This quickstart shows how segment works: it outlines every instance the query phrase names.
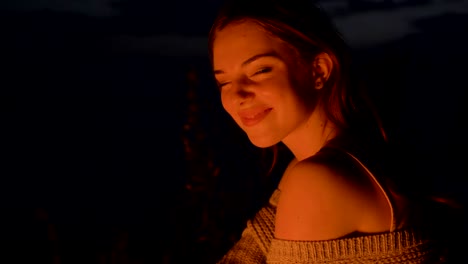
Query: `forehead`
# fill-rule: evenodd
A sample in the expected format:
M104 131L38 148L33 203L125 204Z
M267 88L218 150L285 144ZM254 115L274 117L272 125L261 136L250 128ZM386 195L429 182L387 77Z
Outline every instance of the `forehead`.
M229 65L233 63L239 63L255 55L268 52L275 52L285 59L286 54L286 46L282 41L277 38L273 37L268 33L259 25L252 21L246 21L238 23L231 24L220 30L216 33L213 45L213 63L216 68L221 68L225 65Z

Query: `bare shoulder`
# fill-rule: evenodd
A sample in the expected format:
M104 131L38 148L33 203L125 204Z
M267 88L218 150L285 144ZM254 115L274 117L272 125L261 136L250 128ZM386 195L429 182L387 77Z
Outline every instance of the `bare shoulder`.
M323 156L319 157L313 157L296 163L286 171L281 183L281 195L278 202L275 229L275 234L277 238L293 240L326 240L341 237L360 230L364 219L361 209L369 208L368 203L375 195L370 186L363 185L359 177L358 172L353 170L351 166L335 158Z
M281 191L284 182L287 180L287 175L289 175L289 173L295 166L298 162L299 161L295 158L290 161L283 174L283 176L280 181L278 187Z

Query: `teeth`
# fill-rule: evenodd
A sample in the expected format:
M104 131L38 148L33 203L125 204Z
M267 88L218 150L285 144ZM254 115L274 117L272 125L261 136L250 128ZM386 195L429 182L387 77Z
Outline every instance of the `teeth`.
M263 110L258 112L245 113L242 118L247 119L255 119L257 118L267 111L271 109L265 109Z
M254 119L255 118L259 115L265 111L261 111L263 112L260 112L256 114L249 116L245 117L249 119Z

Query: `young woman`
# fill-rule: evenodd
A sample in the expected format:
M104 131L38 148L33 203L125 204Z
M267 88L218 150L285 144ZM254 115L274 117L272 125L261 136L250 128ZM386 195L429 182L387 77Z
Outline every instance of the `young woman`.
M220 90L222 105L255 146L266 148L281 144L287 147L294 157L284 172L280 182L267 204L249 221L240 239L218 263L442 263L443 256L436 239L421 213L417 210L421 206L397 191L386 169L386 137L379 120L352 77L349 50L328 17L309 1L287 0L236 0L226 4L215 21L209 36L209 50L215 78Z

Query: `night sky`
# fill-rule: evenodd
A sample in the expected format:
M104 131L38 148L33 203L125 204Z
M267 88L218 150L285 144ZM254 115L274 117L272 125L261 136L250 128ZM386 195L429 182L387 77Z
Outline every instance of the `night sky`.
M111 16L117 14L119 11L112 7L110 0L65 0L61 1L55 0L43 0L39 1L29 0L17 0L13 1L3 1L0 3L0 7L11 10L35 10L48 9L60 12L75 12L85 14L91 16L97 16L102 17Z

